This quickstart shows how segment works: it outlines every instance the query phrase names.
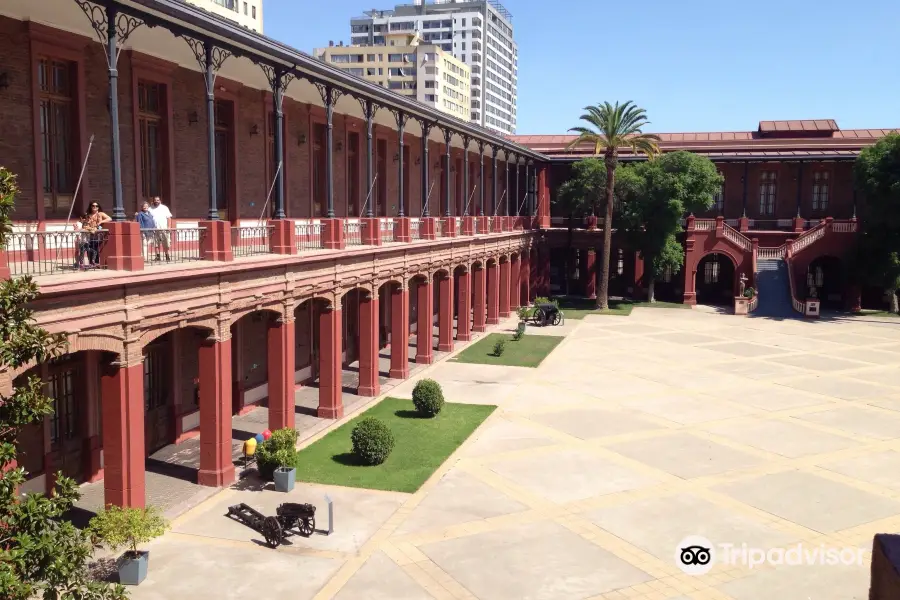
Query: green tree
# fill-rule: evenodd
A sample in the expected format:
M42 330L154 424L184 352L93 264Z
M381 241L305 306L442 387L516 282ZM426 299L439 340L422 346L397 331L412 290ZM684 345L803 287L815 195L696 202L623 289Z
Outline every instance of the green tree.
M64 599L108 599L125 597L124 588L90 580L87 566L93 550L89 536L61 517L79 497L75 482L59 473L52 495L35 494L17 495L17 489L25 482L26 472L16 464L17 435L23 426L41 421L52 412L52 401L43 395L40 378L30 377L26 383L14 389L11 395L0 395L0 598L7 600L29 600L38 596L47 600ZM28 277L0 281L0 369L14 369L33 361L42 362L64 353L66 341L60 336L51 335L34 324L33 313L27 306L39 295L37 285ZM17 189L15 176L0 166L0 247L4 247L11 228L11 214Z
M683 263L684 251L676 236L681 230L680 221L686 214L706 211L712 206L715 194L721 187L724 179L708 158L688 152L678 151L662 155L656 160L630 165L620 170L617 192L623 199L622 220L629 245L639 252L644 262L649 302L655 302L655 282L666 270L677 271Z
M598 303L599 309L609 309L609 278L613 211L616 168L618 164L618 152L620 147L629 147L635 154L642 153L652 157L659 153L658 145L659 139L656 135L642 133L642 129L648 124L645 111L630 101L613 105L608 102L594 106L585 106L586 113L579 118L588 125L575 127L569 130L578 134L577 138L567 147L571 148L583 143L593 146L595 156L603 155L606 169L604 235L600 285Z
M898 313L897 291L900 286L900 134L891 133L872 146L863 149L856 161L854 168L857 189L864 195L866 206L863 222L864 234L860 236L858 257L854 271L860 282L884 288L890 294L890 312Z
M557 213L564 214L567 218L568 230L568 243L566 256L565 277L566 294L568 295L569 277L571 270L572 249L574 232L574 224L577 219L588 215L595 216L606 184L606 168L602 160L594 158L586 158L573 164L569 177L560 187L553 201L557 208Z

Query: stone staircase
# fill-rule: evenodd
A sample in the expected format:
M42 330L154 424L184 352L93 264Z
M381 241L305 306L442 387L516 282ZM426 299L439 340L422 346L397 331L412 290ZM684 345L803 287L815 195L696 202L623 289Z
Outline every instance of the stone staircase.
M783 258L758 259L757 268L757 285L759 292L759 303L752 316L776 318L793 318L800 315L793 309L789 285L789 276L787 266Z

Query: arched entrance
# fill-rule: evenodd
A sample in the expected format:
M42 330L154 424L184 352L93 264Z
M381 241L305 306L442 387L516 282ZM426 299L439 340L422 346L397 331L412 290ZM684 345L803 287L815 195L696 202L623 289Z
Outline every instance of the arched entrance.
M728 306L733 303L735 266L730 257L721 253L710 253L702 258L698 264L696 278L697 303L718 306Z
M816 295L820 300L822 309L839 310L844 308L843 296L844 288L844 276L842 262L835 256L821 256L812 261L807 270L806 284L808 293L815 289Z
M269 310L259 310L244 315L231 324L232 346L232 373L233 381L232 390L233 414L241 414L268 396L269 366L269 329L277 324L280 314Z
M42 422L28 424L20 430L17 463L27 471L27 481L22 487L22 492L50 492L55 482L55 475L58 471L80 483L100 477L102 473L101 460L102 445L101 416L101 390L100 379L104 370L109 368L118 359L114 353L99 351L80 351L64 355L31 368L14 379L14 387L25 387L30 377L41 379L43 393L52 400L53 413L44 418Z
M320 336L320 316L327 306L326 300L319 298L314 298L305 301L298 305L294 312L295 322L295 383L299 384L312 382L319 376Z

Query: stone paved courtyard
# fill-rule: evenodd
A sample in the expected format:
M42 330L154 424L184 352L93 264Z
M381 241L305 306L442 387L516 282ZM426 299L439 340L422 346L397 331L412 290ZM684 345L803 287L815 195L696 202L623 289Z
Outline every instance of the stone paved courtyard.
M868 597L868 554L862 566L749 567L718 565L705 576L684 575L675 564L676 545L688 535L762 548L793 545L870 548L873 534L900 529L900 321L860 317L813 322L732 317L693 310L636 309L631 317L593 316L566 323L567 338L537 370L442 362L426 372L442 383L449 401L497 404L501 406L417 493L411 495L301 484L288 496L239 484L217 494L175 519L171 533L152 543L149 579L130 592L136 599L281 597L402 600L424 598L534 599L583 598L662 600L860 600ZM271 514L279 501L310 501L318 505L319 529L326 525L325 493L335 499L335 534L298 538L274 551L260 545L261 536L223 516L228 505L244 501ZM390 394L408 398L414 380L393 389ZM528 334L560 334L558 328Z

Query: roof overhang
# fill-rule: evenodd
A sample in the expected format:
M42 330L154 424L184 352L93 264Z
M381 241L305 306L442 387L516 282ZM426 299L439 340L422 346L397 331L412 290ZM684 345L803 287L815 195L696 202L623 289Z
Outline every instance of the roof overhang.
M461 136L466 136L525 158L543 162L549 160L543 154L512 141L504 136L439 111L365 80L351 75L300 51L181 0L90 0L96 4L119 9L123 13L136 17L152 26L161 26L178 35L188 35L197 39L210 41L231 53L295 72L302 77L333 86L351 94L366 97L387 108L401 111L412 118L431 122L436 126L451 129Z

